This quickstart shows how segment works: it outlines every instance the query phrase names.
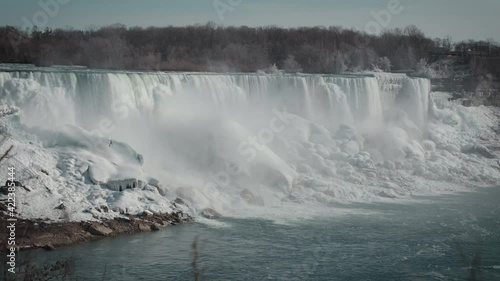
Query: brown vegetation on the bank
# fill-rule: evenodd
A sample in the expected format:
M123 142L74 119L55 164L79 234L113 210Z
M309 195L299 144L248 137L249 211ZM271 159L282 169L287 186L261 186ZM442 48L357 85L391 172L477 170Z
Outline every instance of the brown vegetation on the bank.
M54 222L50 223L40 220L32 220L18 219L15 227L23 231L18 232L16 238L16 246L20 249L25 249L40 248L50 250L60 246L65 246L81 242L97 240L107 236L116 236L122 234L127 234L144 231L156 231L166 227L168 225L191 221L191 217L185 217L180 214L171 213L173 214L158 214L139 216L134 216L130 215L123 218L118 218L106 220L99 222ZM4 215L0 215L1 221L6 221Z

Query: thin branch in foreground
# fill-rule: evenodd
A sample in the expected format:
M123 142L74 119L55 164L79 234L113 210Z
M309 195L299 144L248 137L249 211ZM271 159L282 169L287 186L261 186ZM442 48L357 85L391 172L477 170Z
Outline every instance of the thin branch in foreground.
M198 242L199 238L197 234L192 244L192 253L191 253L193 258L192 262L192 266L194 271L195 281L200 281L200 275L198 266L199 262L198 261L199 257Z
M9 156L9 154L14 147L12 144L4 153L0 158L0 162L2 161Z

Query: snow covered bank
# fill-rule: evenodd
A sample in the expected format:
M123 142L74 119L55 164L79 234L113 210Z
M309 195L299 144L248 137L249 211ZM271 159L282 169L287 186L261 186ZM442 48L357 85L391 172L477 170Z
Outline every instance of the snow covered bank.
M396 74L370 73L345 76L317 75L263 75L241 74L96 72L85 70L56 71L38 68L18 70L10 67L0 74L0 92L5 114L1 120L3 133L15 147L15 156L0 164L2 169L14 164L20 181L33 191L19 190L20 212L24 217L43 217L51 219L89 220L95 218L111 218L121 213L168 212L184 207L172 203L178 196L187 202L192 213L211 207L224 215L242 216L291 205L326 206L340 202L394 200L406 200L417 194L433 194L496 183L500 178L496 152L489 147L499 139L493 128L499 120L493 107L466 108L448 101L443 93L431 93L429 80ZM109 213L100 212L102 206L110 209ZM55 207L65 205L64 212Z
M92 135L80 128L69 125L60 127L55 130L48 130L37 128L28 128L20 124L17 115L2 117L2 135L8 138L2 145L3 151L12 144L14 147L9 158L1 162L2 168L14 167L17 178L27 189L17 188L17 211L25 218L40 218L52 220L67 219L76 221L115 217L121 213L138 214L144 211L157 212L175 212L170 201L163 196L165 192L155 179L148 177L142 169L142 156L125 144L114 140L111 146L109 139ZM125 179L131 179L131 187L124 184L121 192L114 187ZM104 206L109 212L101 211Z

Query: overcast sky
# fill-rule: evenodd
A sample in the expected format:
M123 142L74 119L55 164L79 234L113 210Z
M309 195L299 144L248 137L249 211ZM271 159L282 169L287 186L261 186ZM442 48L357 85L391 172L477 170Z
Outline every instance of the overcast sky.
M329 26L333 25L366 30L366 24L374 20L372 13L387 9L388 3L397 0L282 0L81 0L0 0L0 25L26 26L25 21L43 23L50 27L69 27L84 29L90 26L101 26L119 23L129 26L152 26L185 25L213 21L218 24L255 26L276 25L285 27L302 26ZM430 37L445 37L449 35L456 41L470 38L477 39L492 38L500 42L500 0L399 0L402 10L399 14L392 14L388 28L401 27L411 24L418 26ZM42 4L56 1L60 2L58 13L51 13L44 19Z

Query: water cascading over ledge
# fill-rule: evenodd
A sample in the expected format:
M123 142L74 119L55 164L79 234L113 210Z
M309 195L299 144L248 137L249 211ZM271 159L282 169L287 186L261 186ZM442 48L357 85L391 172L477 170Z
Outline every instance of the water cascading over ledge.
M0 93L4 101L23 110L19 120L49 149L56 150L58 166L65 177L89 171L94 180L85 184L97 184L134 178L147 183L152 175L169 190L171 199L180 197L201 207L214 207L219 211L228 210L237 199L274 205L276 200L329 202L333 200L355 200L366 196L383 197L403 196L405 192L388 191L380 183L382 165L389 170L399 167L415 167L425 160L425 152L421 140L428 120L430 84L429 80L398 74L376 73L342 75L268 75L246 74L112 72L101 71L33 68L29 69L6 69L0 72ZM113 158L114 153L129 156ZM95 148L94 142L103 142Z
M383 111L399 106L406 111L417 125L423 126L427 116L430 83L427 79L413 78L398 74L364 74L345 76L319 75L272 75L192 73L162 73L102 72L77 71L69 72L24 71L0 72L0 84L4 94L14 97L25 105L35 109L33 103L37 103L36 107L50 108L67 103L74 108L75 113L67 112L70 121L87 129L95 129L99 118L106 117L114 118L123 117L119 107L126 106L128 112L149 115L159 110L159 101L165 100L174 95L184 95L195 96L201 101L214 104L221 108L225 108L244 103L272 102L276 106L285 106L290 112L330 127L330 124L361 122L365 120L382 121ZM60 110L52 110L54 119L65 112ZM45 111L42 116L51 114ZM29 97L30 101L23 101Z

